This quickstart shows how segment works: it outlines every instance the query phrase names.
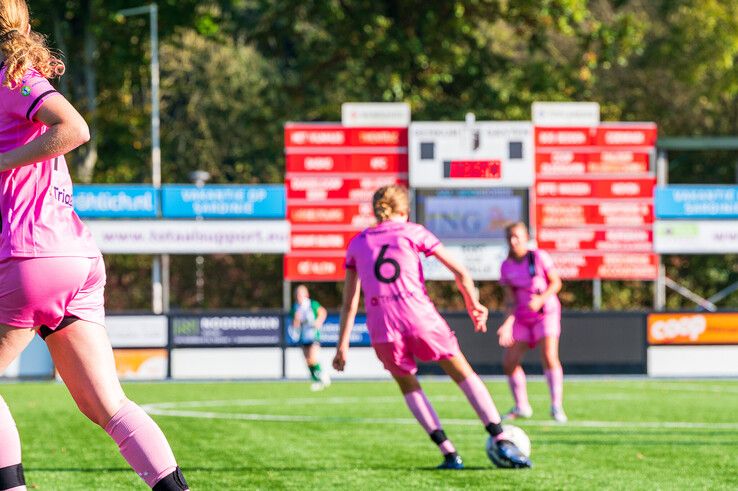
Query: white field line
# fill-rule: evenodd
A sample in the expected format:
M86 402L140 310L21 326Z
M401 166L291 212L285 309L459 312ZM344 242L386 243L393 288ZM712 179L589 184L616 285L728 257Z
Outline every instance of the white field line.
M278 400L257 400L192 401L155 403L141 406L151 415L218 420L260 421L269 422L298 422L371 424L416 425L416 420L411 418L376 418L328 416L290 415L193 411L184 409L232 406L260 406L282 404L286 405L320 403L327 404L382 403L398 401L398 397L381 397L371 398L349 397L334 397L325 399L313 398ZM649 422L605 421L570 421L564 425L548 420L526 420L520 424L526 426L595 428L615 428L623 430L654 429L704 429L733 431L738 430L738 423L680 422L656 421ZM444 424L471 426L480 424L477 419L444 419ZM461 400L460 397L435 397L434 400Z

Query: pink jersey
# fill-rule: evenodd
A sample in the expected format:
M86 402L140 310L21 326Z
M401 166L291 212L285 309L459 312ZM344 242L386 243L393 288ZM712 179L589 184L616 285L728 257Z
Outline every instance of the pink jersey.
M548 286L546 273L555 270L555 266L549 254L541 250L533 251L534 261L533 271L527 254L519 261L513 258L506 259L501 266L500 284L510 286L514 293L516 304L516 309L515 313L516 319L523 321L540 316L541 312L533 312L527 307L532 295L542 293ZM553 295L548 298L542 309L545 314L560 313L561 306L557 296Z
M72 196L72 181L63 155L51 159L0 173L0 259L10 257L97 257L100 253L90 233L73 209ZM14 89L0 85L0 152L6 152L30 142L47 131L47 126L33 118L47 99L58 95L47 79L34 70L29 70L20 85ZM4 67L0 71L0 80L5 78L5 71Z
M446 325L436 310L425 289L423 272L419 254L431 255L440 242L434 235L421 225L408 222L385 221L374 227L366 229L351 240L346 253L346 268L356 270L361 281L367 315L367 326L373 344L397 341L404 334L415 332L419 328L430 328L439 324Z

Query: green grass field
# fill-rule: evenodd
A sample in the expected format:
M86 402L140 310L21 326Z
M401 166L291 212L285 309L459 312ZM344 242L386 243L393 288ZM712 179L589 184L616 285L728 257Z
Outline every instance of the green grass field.
M664 381L624 379L616 380L566 380L565 403L571 424L554 426L547 418L548 399L545 384L539 380L528 382L535 414L532 420L520 424L533 440L533 470L499 470L491 466L484 451L485 433L460 391L449 381L426 380L424 386L468 468L464 471L434 471L441 455L410 415L392 382L338 382L322 393L310 393L307 383L189 383L127 384L128 397L168 414L154 416L168 436L193 490L284 489L517 489L623 489L738 489L738 381L718 380ZM0 392L11 407L21 433L29 490L126 490L147 488L129 469L109 437L78 413L64 387L54 383L0 384ZM508 409L512 400L503 380L487 382L500 409Z

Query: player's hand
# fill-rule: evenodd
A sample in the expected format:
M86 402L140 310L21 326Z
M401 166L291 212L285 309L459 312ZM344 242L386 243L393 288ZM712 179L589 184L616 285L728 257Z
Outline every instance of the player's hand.
M509 348L514 344L513 333L513 324L514 322L511 317L498 328L497 332L499 339L499 345L504 348Z
M473 322L475 332L480 332L485 333L487 330L488 309L483 305L476 301L475 301L467 305L467 310L469 315Z
M528 304L528 308L533 312L538 312L543 306L544 302L543 298L539 295L533 295L531 298L530 302Z
M338 348L332 364L334 369L340 372L344 371L346 363L346 349Z

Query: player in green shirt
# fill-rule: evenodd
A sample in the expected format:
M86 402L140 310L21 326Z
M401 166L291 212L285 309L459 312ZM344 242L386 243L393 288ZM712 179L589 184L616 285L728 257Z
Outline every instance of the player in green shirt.
M327 310L316 301L310 298L308 288L304 285L299 285L295 292L296 301L291 308L292 325L294 329L299 330L299 342L302 347L305 358L312 380L311 390L318 391L328 387L331 382L327 373L322 372L318 357L320 346L320 330L327 316Z

